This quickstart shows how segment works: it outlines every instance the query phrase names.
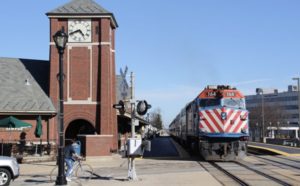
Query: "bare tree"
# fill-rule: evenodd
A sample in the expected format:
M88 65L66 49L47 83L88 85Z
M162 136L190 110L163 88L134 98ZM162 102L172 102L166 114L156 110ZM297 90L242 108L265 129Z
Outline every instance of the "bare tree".
M286 118L286 114L284 110L279 104L273 104L275 103L271 104L265 104L263 108L261 104L259 105L256 106L258 107L249 108L250 114L249 113L250 127L251 129L255 129L257 130L259 129L257 128L262 129L262 123L264 123L264 130L262 130L265 131L264 137L266 133L268 127L277 127L277 129L281 126L279 125L285 123ZM264 117L262 115L264 112ZM263 119L264 118L264 122L262 121Z
M155 109L154 111L150 112L150 123L155 127L160 130L161 129L163 129L163 125L161 111L159 108Z

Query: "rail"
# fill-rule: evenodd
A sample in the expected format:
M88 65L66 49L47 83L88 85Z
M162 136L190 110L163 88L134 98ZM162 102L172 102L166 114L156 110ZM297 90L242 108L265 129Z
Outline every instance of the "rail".
M242 180L238 177L232 174L228 171L224 169L220 166L218 165L214 162L209 162L210 164L211 165L216 168L220 171L227 175L228 176L242 186L249 186L249 184Z
M257 158L272 162L286 166L287 166L300 170L300 167L298 166L293 165L289 164L274 160L269 159L264 157L256 156L255 157ZM298 160L297 163L299 163Z
M240 162L233 162L238 165L254 172L273 181L284 186L292 186L292 185L286 182L276 178L267 174L256 169L250 167Z

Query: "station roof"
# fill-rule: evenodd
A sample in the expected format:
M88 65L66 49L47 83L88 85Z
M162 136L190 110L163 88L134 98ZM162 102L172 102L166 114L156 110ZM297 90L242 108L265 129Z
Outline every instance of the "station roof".
M68 3L57 8L45 14L50 17L59 17L63 16L68 17L81 16L85 15L91 17L104 17L106 16L111 18L115 27L118 27L118 25L115 18L113 14L102 7L94 1L92 0L73 0Z
M0 88L1 86L0 95L0 112L2 115L9 114L15 114L13 115L22 114L28 114L51 115L56 114L56 110L52 103L50 99L45 92L45 90L47 91L49 87L47 87L48 83L44 86L44 91L39 84L38 81L43 84L47 75L47 65L49 65L49 62L41 60L34 60L14 58L0 58ZM39 63L41 65L34 66ZM37 80L35 78L39 79Z

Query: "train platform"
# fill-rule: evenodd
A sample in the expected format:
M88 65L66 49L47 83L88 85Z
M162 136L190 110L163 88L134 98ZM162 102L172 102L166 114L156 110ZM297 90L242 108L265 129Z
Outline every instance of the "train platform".
M300 148L298 147L294 147L279 145L263 143L255 142L248 142L248 150L249 152L254 151L267 152L280 155L287 156L300 156Z
M118 154L106 157L89 157L83 162L92 166L94 172L92 178L87 182L81 182L75 179L68 183L68 186L96 186L100 185L111 186L154 186L196 186L200 185L221 186L222 184L203 168L199 165L198 161L191 160L186 151L179 145L170 138L159 137L152 140L153 146L152 145L153 151L142 158L136 158L135 164L138 180L132 181L128 180L128 158L123 158ZM20 164L21 168L21 172L20 177L11 183L11 186L30 186L34 185L45 186L53 186L55 182L50 182L50 172L57 164L53 161L51 162L41 162Z

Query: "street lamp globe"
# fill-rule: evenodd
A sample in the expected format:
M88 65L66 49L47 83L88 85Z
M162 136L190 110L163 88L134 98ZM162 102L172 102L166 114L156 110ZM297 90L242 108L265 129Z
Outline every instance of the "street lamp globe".
M53 39L55 43L57 48L60 53L64 51L66 44L68 40L68 35L62 30L60 30L56 32L54 36L53 34Z

